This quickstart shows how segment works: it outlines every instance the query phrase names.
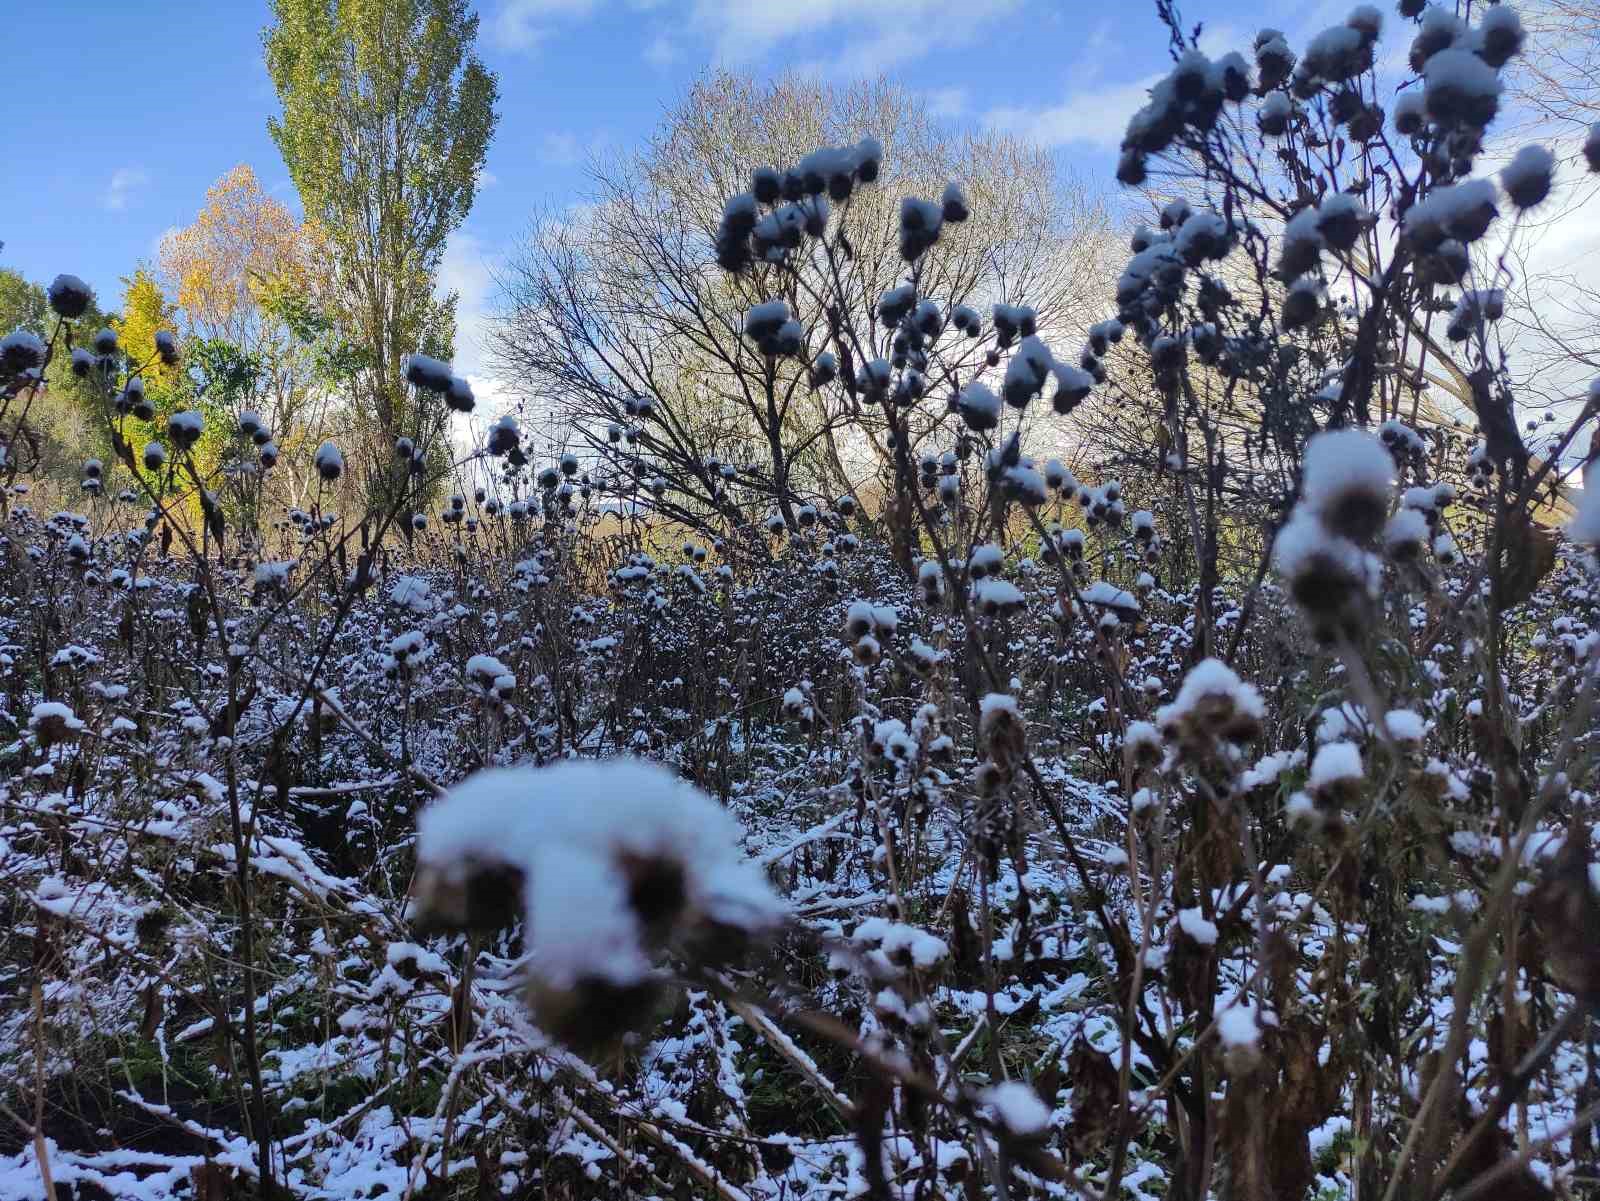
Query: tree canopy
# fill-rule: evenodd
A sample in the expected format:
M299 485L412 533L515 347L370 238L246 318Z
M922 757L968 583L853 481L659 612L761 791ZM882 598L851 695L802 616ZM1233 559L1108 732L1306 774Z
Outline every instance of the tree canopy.
M418 349L448 357L453 339L454 297L434 298L436 278L447 236L464 221L473 201L496 120L497 81L472 51L479 22L463 0L273 0L273 23L264 33L265 57L283 112L268 123L308 215L324 233L331 256L341 323L368 358L355 380L354 412L383 440L402 430L428 441L442 423L439 412L408 414L402 410L401 358Z

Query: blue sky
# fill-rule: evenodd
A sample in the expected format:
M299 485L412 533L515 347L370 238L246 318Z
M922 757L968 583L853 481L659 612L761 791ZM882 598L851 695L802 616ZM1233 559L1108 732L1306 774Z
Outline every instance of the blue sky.
M448 246L440 282L461 295L457 368L481 376L481 318L492 302L492 275L538 210L583 199L586 157L592 149L637 144L699 72L720 64L768 76L795 69L838 80L887 74L918 93L951 125L993 125L1020 132L1056 149L1063 162L1092 184L1112 190L1111 169L1121 131L1168 60L1153 0L1087 3L1082 0L479 0L481 55L501 79L501 119L475 208ZM236 163L247 162L272 192L296 208L295 192L265 126L277 106L259 51L268 0L82 0L22 6L8 16L8 32L47 65L39 86L0 91L0 120L10 143L10 185L0 191L0 263L42 282L65 270L83 275L111 305L120 297L119 278L153 257L163 232L192 220L208 186ZM1206 50L1246 49L1262 24L1283 28L1294 44L1345 15L1354 0L1185 0L1185 21L1204 24ZM1593 222L1568 222L1547 240L1549 267L1599 262ZM1408 40L1385 3L1395 54Z
M1119 129L1162 61L1163 43L1151 0L1132 0L1114 7L1053 0L481 0L481 54L502 81L501 121L477 204L446 256L445 282L461 291L467 327L489 301L491 271L538 207L582 198L585 156L592 147L632 144L650 133L665 106L707 65L725 64L769 75L793 69L839 78L889 74L917 91L951 123L1002 123L1057 146L1076 167L1106 179ZM265 126L276 102L260 56L260 31L269 18L265 0L226 0L222 3L92 0L88 3L24 5L7 20L16 44L36 47L51 76L39 87L5 89L0 104L16 184L0 190L0 262L40 281L73 270L115 304L120 278L153 253L164 230L191 221L208 185L236 163L249 162L265 185L293 206L294 190ZM1237 0L1190 4L1189 20L1208 20L1232 44L1246 38ZM470 370L474 348L461 347Z

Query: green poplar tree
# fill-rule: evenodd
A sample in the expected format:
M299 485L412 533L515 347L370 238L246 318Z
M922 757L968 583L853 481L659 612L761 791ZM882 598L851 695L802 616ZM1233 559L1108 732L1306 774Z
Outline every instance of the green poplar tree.
M442 404L411 405L399 364L414 349L448 359L452 353L455 296L437 300L433 289L448 235L462 223L471 206L496 120L497 81L472 52L479 22L463 0L273 0L274 23L264 33L266 62L283 110L268 124L301 198L306 217L321 227L331 247L341 322L350 341L362 351L363 366L353 379L356 425L386 455L394 437L406 435L430 445L444 426Z

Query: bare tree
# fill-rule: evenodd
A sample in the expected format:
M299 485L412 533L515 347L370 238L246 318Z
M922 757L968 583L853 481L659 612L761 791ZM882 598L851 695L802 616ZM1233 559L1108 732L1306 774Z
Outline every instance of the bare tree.
M1103 276L1111 248L1107 213L1045 153L1007 136L987 134L948 135L905 88L884 82L840 88L794 77L763 85L746 77L718 72L697 82L643 152L592 165L593 202L582 211L541 218L503 277L494 362L526 395L549 405L556 424L633 477L670 482L672 516L717 527L750 519L752 506L774 506L790 526L809 497L847 493L867 512L884 515L909 568L912 512L895 473L887 423L847 385L867 359L896 356L896 326L872 320L881 296L910 277L898 248L899 203L904 195L940 195L951 181L961 182L973 216L962 238L937 245L918 262L918 293L977 308L1024 297L1038 312L1041 332L1081 337L1094 280ZM726 198L747 189L756 168L785 168L816 148L856 142L866 136L882 140L884 176L836 204L843 235L838 252L819 242L779 271L761 263L733 278L717 269L714 243ZM802 354L774 360L741 335L746 309L780 298L808 333ZM943 376L926 380L928 394L942 399L986 367L991 346L950 330ZM942 403L919 409L912 426L913 451L949 424ZM818 357L842 348L838 384L812 386L830 373Z

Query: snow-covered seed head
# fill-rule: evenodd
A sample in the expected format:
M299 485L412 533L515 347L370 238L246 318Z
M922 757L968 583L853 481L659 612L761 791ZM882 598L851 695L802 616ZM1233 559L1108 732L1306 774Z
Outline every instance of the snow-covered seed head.
M1360 751L1354 742L1334 741L1325 744L1318 749L1311 763L1306 789L1318 805L1325 810L1337 811L1349 805L1359 798L1364 772Z
M956 399L956 409L966 426L973 431L982 432L993 430L998 426L1002 409L1000 400L988 386L975 380L960 391Z
M1010 778L1009 774L993 761L985 759L976 766L973 778L975 791L979 797L986 800L999 796L1005 788Z
M29 330L17 329L0 339L0 376L13 376L36 370L43 366L46 350L43 340Z
M50 285L46 296L51 309L64 319L74 320L82 316L93 300L93 292L87 283L77 276L69 274L59 274Z
M1287 132L1295 113L1295 106L1288 94L1278 91L1269 93L1257 112L1257 123L1262 134L1271 138L1281 137Z
M186 410L172 414L168 420L168 436L179 449L188 449L197 443L203 431L203 417L200 412L193 410Z
M945 218L942 205L915 197L904 197L901 202L899 226L899 247L902 258L912 263L938 241Z
M41 702L33 706L28 724L29 730L44 750L58 744L76 741L86 727L68 705L58 702Z
M1502 186L1509 200L1519 209L1530 209L1540 204L1549 194L1554 176L1555 164L1554 155L1543 145L1531 144L1522 147L1502 171L1500 177Z
M407 382L420 389L440 394L449 393L453 377L449 365L436 358L418 353L404 356L401 363L402 373Z
M1383 547L1390 558L1398 562L1411 562L1419 558L1429 541L1429 521L1423 512L1411 507L1405 507L1398 510L1388 521L1383 531Z
M944 220L953 223L959 223L965 221L971 213L964 191L958 183L950 182L944 191L942 199L942 215Z
M166 450L161 443L153 441L146 444L143 451L142 458L146 470L153 472L157 471L166 463Z
M814 722L815 711L803 687L792 687L785 692L782 703L783 711L786 718L797 723L803 731L809 732Z
M490 428L486 444L487 452L496 457L503 457L517 448L520 436L518 425L514 417L509 414L503 414Z
M1015 697L1002 693L989 693L982 700L980 707L979 735L990 760L1002 767L1020 762L1025 750L1025 731L1018 702Z
M471 413L475 407L475 397L469 381L462 376L452 376L445 394L447 407L454 412Z
M114 355L118 352L119 343L117 334L111 328L103 328L95 334L91 344L91 348L95 355L103 357Z
M1497 3L1486 10L1478 28L1477 54L1490 66L1497 69L1504 67L1510 60L1521 52L1525 39L1525 32L1518 13L1509 4Z
M419 818L417 902L422 921L452 929L498 929L520 915L529 948L529 1000L542 1027L576 1048L605 1042L648 1019L657 983L653 960L667 949L698 967L727 966L781 923L785 913L757 867L738 852L740 830L719 804L657 765L623 758L605 762L570 762L543 769L499 769L472 776Z
M1420 134L1426 125L1427 115L1423 94L1418 89L1402 93L1397 99L1394 107L1392 121L1397 132L1408 137Z
M336 481L343 472L344 461L341 451L332 441L324 441L318 448L314 456L314 465L323 482L331 482Z
M1207 659L1198 664L1186 675L1175 701L1157 711L1156 724L1165 738L1187 753L1207 753L1219 740L1236 744L1259 737L1266 709L1259 692L1218 659Z
M279 460L279 450L275 443L268 441L260 445L258 455L260 464L263 469L272 469Z
M755 306L746 313L744 321L744 333L747 338L760 345L775 337L779 330L790 318L788 306L783 300L773 300Z
M1344 629L1354 608L1371 590L1375 582L1370 557L1349 539L1334 533L1309 512L1299 508L1279 533L1273 544L1273 564L1278 573L1288 581L1291 595L1308 616L1319 639L1331 640Z
M1320 278L1314 275L1304 275L1292 282L1280 308L1280 322L1286 331L1298 330L1313 324L1323 312L1325 288Z
M1134 721L1129 723L1123 738L1123 753L1126 761L1135 774L1155 767L1161 762L1163 751L1161 734L1156 725L1148 721Z
M1442 126L1462 125L1481 129L1492 122L1497 112L1502 86L1497 71L1480 57L1468 49L1451 47L1440 50L1428 57L1422 68L1424 80L1424 102L1428 117Z
M1392 497L1393 460L1380 441L1364 431L1348 429L1318 433L1306 445L1301 503L1333 533L1359 543L1372 539L1383 526Z
M179 354L175 335L170 330L159 330L154 335L154 344L158 357L163 365L170 367L175 366L179 360Z

